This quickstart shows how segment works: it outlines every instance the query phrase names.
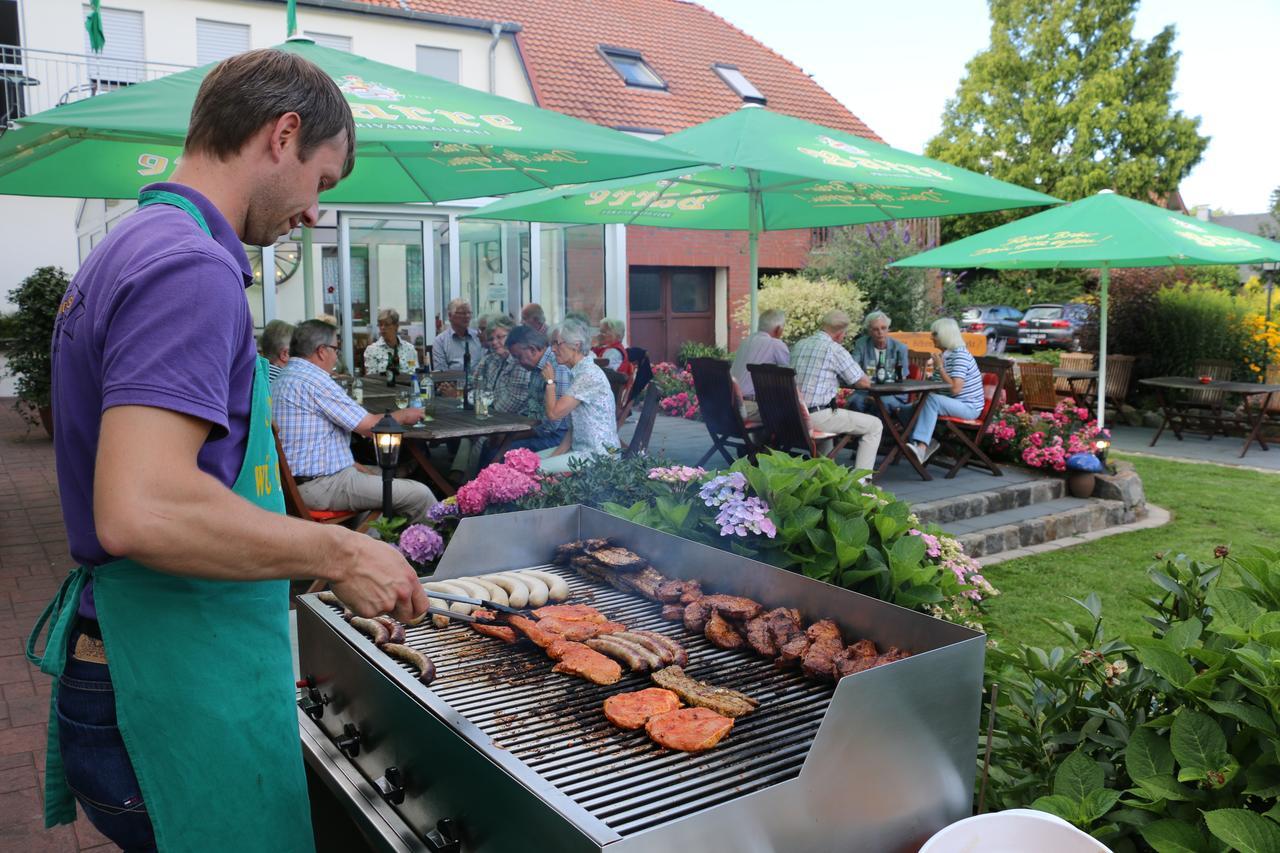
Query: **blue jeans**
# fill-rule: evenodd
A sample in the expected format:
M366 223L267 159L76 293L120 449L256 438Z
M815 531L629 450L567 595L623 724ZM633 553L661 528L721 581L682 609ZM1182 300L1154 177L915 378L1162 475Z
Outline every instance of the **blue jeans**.
M911 437L912 441L928 444L932 438L938 417L942 415L968 419L977 418L983 409L981 405L962 402L956 398L941 394L931 394L925 401ZM910 416L905 410L904 415Z
M57 725L66 781L86 815L97 830L128 852L145 853L156 850L153 828L142 797L139 785L117 725L114 692L107 665L79 660L71 654L82 631L71 631L65 668L59 682L56 706Z

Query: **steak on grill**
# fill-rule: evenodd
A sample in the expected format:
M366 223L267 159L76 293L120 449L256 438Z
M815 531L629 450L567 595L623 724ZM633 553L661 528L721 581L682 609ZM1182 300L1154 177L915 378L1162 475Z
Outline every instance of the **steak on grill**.
M701 752L712 748L728 734L733 726L734 720L701 707L674 710L652 717L645 724L646 732L653 741L666 748L688 752Z
M507 643L515 643L519 638L517 631L513 628L506 625L487 625L474 622L469 624L473 630L480 634L501 640ZM497 613L484 609L477 609L472 612L473 616L483 619L497 619Z
M704 633L707 639L714 645L720 648L731 650L741 648L746 644L746 638L717 611L713 611L707 621Z
M836 670L837 678L841 678L879 666L909 657L910 653L895 647L891 647L885 653L871 656L861 656L848 660L837 659Z
M556 649L562 653L558 662L553 668L553 672L578 676L597 684L606 685L617 683L622 677L622 670L617 662L598 652L580 643L567 643L561 648Z
M802 658L801 667L805 675L810 677L829 680L835 678L834 658L844 650L844 642L838 627L831 620L822 620L810 626L806 631L806 636L812 641Z
M787 667L798 665L807 651L812 641L805 633L799 633L781 647L778 657L775 662L780 666Z
M605 634L626 631L626 626L613 622L597 622L571 621L553 617L538 620L537 627L546 633L555 635L556 637L580 642L587 639Z
M607 617L594 608L584 604L560 604L540 607L532 611L534 616L540 620L551 617L569 621L579 621L603 623L608 621Z
M676 693L686 704L706 708L729 717L737 717L748 713L758 706L758 702L747 695L731 689L714 686L690 677L678 666L670 666L652 673L651 679L657 684Z
M705 597L694 601L685 606L683 614L683 623L686 629L692 633L701 634L705 629L707 621L712 611L710 604L705 603Z
M698 602L713 609L727 619L742 622L758 616L764 609L760 604L748 598L731 595L716 594L703 596Z
M621 693L606 698L603 704L604 715L614 725L625 730L636 730L642 728L651 717L681 708L681 702L674 692L660 688L646 688L638 691Z
M646 565L644 559L630 550L615 546L591 551L589 555L596 563L607 569L624 572L637 571Z
M680 604L668 604L663 606L661 613L661 618L668 621L682 621L684 614L686 605Z
M779 655L783 646L795 637L803 633L799 612L792 608L777 608L752 619L747 623L746 632L748 644L760 655L773 658Z

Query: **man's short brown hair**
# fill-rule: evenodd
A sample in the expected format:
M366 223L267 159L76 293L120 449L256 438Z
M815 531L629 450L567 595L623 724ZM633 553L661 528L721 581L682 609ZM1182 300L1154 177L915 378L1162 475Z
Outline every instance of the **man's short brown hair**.
M233 56L219 63L205 77L195 98L184 151L210 154L224 160L238 153L253 134L286 113L295 112L301 117L300 159L306 160L316 147L346 132L347 152L342 177L349 174L354 164L355 129L352 114L336 83L318 66L297 54L271 48L253 50Z

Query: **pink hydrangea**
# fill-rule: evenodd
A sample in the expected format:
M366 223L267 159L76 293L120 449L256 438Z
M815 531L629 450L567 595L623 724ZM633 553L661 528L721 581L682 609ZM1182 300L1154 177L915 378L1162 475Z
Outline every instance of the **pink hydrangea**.
M540 463L540 458L537 453L526 448L517 448L507 452L504 456L503 463L524 474L532 475L538 470Z
M500 463L491 465L482 470L474 482L480 485L488 503L505 503L517 500L540 488L538 481L531 476L510 465Z
M463 485L458 490L456 494L457 503L460 511L463 515L477 515L484 512L487 506L487 499L484 484L477 479Z

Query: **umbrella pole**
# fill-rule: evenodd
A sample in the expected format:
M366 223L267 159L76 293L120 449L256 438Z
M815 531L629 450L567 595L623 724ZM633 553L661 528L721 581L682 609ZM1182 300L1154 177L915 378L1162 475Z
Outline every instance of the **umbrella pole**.
M1104 262L1101 268L1100 281L1099 337L1098 391L1098 407L1097 418L1098 428L1102 429L1105 424L1106 388L1106 375L1108 311L1109 265Z
M748 237L749 249L749 279L748 283L750 312L749 327L746 331L747 335L752 334L758 325L758 243L760 227L759 210L760 194L758 182L758 175L755 170L748 170L749 233Z
M312 319L315 315L313 249L313 239L314 233L312 228L304 226L302 230L302 265L304 296L304 313L305 319Z

